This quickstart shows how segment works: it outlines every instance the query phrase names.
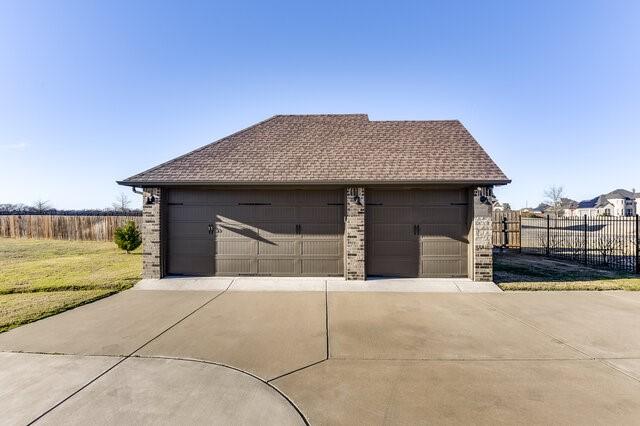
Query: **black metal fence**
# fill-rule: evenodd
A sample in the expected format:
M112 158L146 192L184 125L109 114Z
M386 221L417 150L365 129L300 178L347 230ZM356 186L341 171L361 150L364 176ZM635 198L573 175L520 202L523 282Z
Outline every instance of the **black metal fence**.
M583 263L587 265L603 268L640 273L640 219L637 215L633 217L578 217L556 218L551 217L539 218L531 218L521 217L521 224L520 247L523 252L534 253Z

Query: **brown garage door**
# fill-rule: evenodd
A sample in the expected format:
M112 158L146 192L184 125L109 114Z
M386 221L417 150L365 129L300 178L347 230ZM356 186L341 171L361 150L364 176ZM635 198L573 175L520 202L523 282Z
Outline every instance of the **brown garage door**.
M204 275L327 276L340 276L343 272L343 191L321 190L171 190L168 203L168 241L167 254L168 274Z
M467 194L465 190L370 190L367 194L366 210L367 214L367 274L373 276L426 277L467 277L467 258L469 226L467 216Z

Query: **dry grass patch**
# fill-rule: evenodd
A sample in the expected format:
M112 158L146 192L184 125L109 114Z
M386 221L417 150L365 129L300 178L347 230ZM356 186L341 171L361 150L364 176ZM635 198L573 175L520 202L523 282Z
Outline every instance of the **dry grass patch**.
M640 290L640 277L629 273L592 268L581 264L552 259L541 256L522 254L515 252L495 253L494 260L494 282L504 290L636 290Z

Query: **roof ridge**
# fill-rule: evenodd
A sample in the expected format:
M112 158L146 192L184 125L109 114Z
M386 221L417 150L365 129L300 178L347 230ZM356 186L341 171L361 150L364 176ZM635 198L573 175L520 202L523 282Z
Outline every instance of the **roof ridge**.
M117 181L117 183L129 181L169 164L177 161L185 157L203 150L213 145L217 144L226 140L230 138L241 134L278 117L278 115L275 115L261 121L221 138L172 159L164 162L158 165L132 176L128 178L123 181Z
M348 113L346 114L279 114L274 117L297 122L298 121L305 121L317 123L330 123L334 124L339 123L371 123L367 113Z
M428 123L434 122L457 123L461 123L459 119L437 119L435 120L370 120L371 122L380 123Z
M369 117L367 113L314 113L310 114L277 114L273 117L315 117L313 116L321 117L344 116L365 116Z

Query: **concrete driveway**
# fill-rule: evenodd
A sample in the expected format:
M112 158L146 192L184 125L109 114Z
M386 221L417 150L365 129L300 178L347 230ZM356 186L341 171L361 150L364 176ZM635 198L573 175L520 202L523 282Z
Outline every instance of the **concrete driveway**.
M332 291L327 282L311 291L257 291L250 285L232 288L208 283L209 291L131 290L0 335L0 423L101 423L370 424L463 423L487 424L506 423L571 423L638 424L640 409L640 293L597 292L501 293L445 293Z

